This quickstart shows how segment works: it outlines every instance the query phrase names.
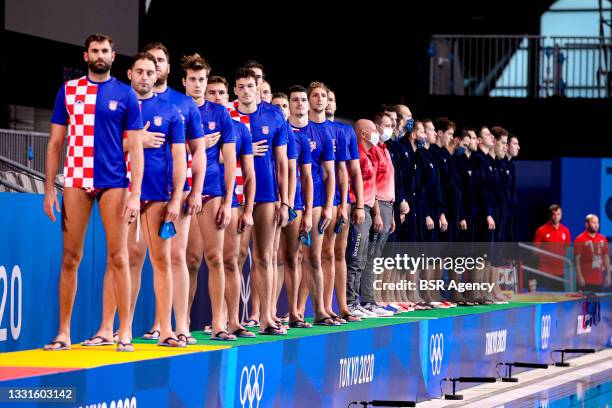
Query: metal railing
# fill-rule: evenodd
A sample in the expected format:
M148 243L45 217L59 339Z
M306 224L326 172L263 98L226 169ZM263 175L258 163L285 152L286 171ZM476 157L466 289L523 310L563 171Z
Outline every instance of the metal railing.
M553 96L599 98L608 98L612 96L612 39L605 37L549 37L533 35L503 35L493 36L471 35L434 35L429 48L430 64L430 79L429 94L434 95L464 95L518 97L548 97Z
M4 129L0 129L0 155L5 157L30 169L43 173L45 169L45 155L49 134L45 133L26 131ZM60 163L64 163L65 149L63 149Z
M8 158L0 155L0 191L5 192L38 193L40 194L44 193L44 188L45 174L23 165ZM63 176L58 175L54 183L56 189L59 194L63 190Z
M530 245L526 243L518 242L519 247L535 254L543 255L547 257L561 261L567 265L569 272L569 278L563 278L554 276L549 273L540 270L523 264L523 269L537 275L550 279L562 282L566 285L566 290L571 291L576 290L576 284L575 269L573 263L569 258L562 256L550 251L545 250L534 245Z

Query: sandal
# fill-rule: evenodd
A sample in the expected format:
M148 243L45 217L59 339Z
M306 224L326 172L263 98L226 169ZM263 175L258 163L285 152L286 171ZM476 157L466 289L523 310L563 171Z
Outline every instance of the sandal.
M167 347L181 348L185 348L186 346L185 342L177 338L171 337L167 337L164 341L160 342L157 343L158 346Z
M289 323L289 327L292 328L310 328L313 326L303 320L296 320L298 321L290 322Z
M264 330L259 332L259 334L264 335L287 335L287 332L282 330L279 328L275 326L269 326L264 329Z
M91 347L92 346L101 346L114 345L114 342L107 339L107 338L97 335L96 335L84 341L80 344L83 346ZM100 340L99 342L95 342L96 340Z
M134 350L135 350L133 345L131 342L125 343L124 343L120 341L117 343L117 347L116 351L119 352L134 352Z
M251 332L244 328L240 328L232 332L232 336L233 335L238 338L255 338L256 336L255 334Z
M211 336L211 340L220 341L235 341L238 339L234 336L229 334L226 330L224 330L217 332L212 338Z
M197 341L194 337L190 335L188 336L182 333L177 335L177 338L181 341L185 342L186 345L192 345L197 343Z
M68 343L61 341L55 340L45 345L43 349L46 351L56 351L69 350L70 346L66 344ZM60 347L52 347L57 344Z
M340 323L336 322L333 318L329 317L327 317L322 319L313 321L314 325L327 326L340 326Z
M243 326L248 327L258 327L260 322L254 319L250 319L245 322L242 323Z
M161 334L159 330L155 329L153 330L152 330L143 334L142 338L146 340L159 340Z
M342 316L342 317L347 323L358 322L362 321L363 320L359 317L353 315L349 313Z
M342 325L342 324L346 324L348 322L343 318L335 314L330 316L333 320Z

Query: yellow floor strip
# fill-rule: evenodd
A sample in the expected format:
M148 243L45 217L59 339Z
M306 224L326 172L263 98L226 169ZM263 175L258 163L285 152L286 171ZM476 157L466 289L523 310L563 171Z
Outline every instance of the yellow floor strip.
M117 352L115 346L96 346L88 347L77 345L73 345L71 350L65 351L45 351L40 349L6 353L0 355L0 366L17 367L50 367L73 368L91 368L105 365L139 361L204 351L212 351L229 348L225 346L191 346L180 349L165 347L160 347L153 344L135 344L135 352Z

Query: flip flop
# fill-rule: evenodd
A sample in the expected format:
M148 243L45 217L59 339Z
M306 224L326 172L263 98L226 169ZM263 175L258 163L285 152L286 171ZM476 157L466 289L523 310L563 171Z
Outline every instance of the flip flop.
M113 342L116 343L119 341L119 336L118 332L114 332L113 335Z
M169 337L162 341L163 342L158 342L157 345L162 347L181 348L185 348L187 344L180 344L183 342L177 338L171 337ZM170 342L174 342L174 344L172 343Z
M254 319L250 319L245 322L242 323L243 326L248 327L259 327L259 321Z
M148 340L159 340L160 334L161 334L159 330L155 329L153 330L152 330L143 334L143 339Z
M91 337L80 344L83 346L91 347L92 346L101 346L114 345L114 342L111 341L104 337L98 335L94 335L96 336ZM94 343L92 343L96 340L101 340L100 342Z
M289 327L292 328L311 328L312 326L311 324L307 323L303 320L296 320L298 321L290 322L289 323Z
M357 316L355 316L351 314L346 314L342 316L342 320L343 318L347 323L356 322L360 322L362 319Z
M182 334L178 334L177 337L179 340L184 342L188 345L192 345L197 343L197 341L194 337L190 335L188 336L184 334L180 333Z
M132 343L131 342L127 343L124 343L120 341L117 343L117 347L116 351L119 352L134 352L134 347Z
M275 326L269 326L264 329L264 330L259 332L259 334L264 335L273 335L282 336L287 335L287 333L279 328Z
M327 326L340 326L340 323L336 322L333 318L329 317L327 317L322 319L314 321L314 325Z
M208 334L208 335L212 334L212 326L210 325L206 325L204 328L203 332L204 334Z
M70 350L70 346L68 346L66 342L60 341L56 340L46 344L43 349L43 350L48 351L55 351ZM61 347L55 348L51 348L56 344L57 344ZM51 346L52 347L47 347L47 346Z
M232 335L228 334L228 332L224 330L218 332L213 336L215 337L211 337L211 340L222 341L235 341L238 339L234 336L233 338ZM228 337L221 337L222 334L224 334Z
M335 315L331 315L330 317L335 321L341 324L342 325L347 323L346 319L339 317L341 316Z
M249 331L244 328L240 328L232 332L232 335L236 336L238 338L255 338L256 336L255 334Z

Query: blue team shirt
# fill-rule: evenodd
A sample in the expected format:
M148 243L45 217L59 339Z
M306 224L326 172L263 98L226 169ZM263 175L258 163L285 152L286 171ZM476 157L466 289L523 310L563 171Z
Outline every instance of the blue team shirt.
M159 98L173 104L178 110L183 120L185 131L185 136L186 140L194 140L203 137L204 135L200 113L196 104L192 98L169 87L167 87L165 91L157 94ZM190 189L189 184L186 180L183 190L188 192ZM172 184L172 178L169 179L170 187ZM188 158L188 153L186 156L186 161Z
M336 126L340 127L344 132L345 137L349 152L349 160L359 160L359 154L357 137L354 130L352 126L339 122L334 122Z
M278 186L274 162L274 149L280 146L287 145L288 139L286 122L280 110L271 106L270 104L260 104L255 112L248 114L250 122L250 129L253 143L263 140L268 145L268 149L264 156L254 156L254 166L256 178L256 187L255 202L259 203L268 202L274 202L278 201Z
M183 121L179 111L174 105L153 95L152 98L141 100L142 105L141 110L142 118L145 123L150 121L149 131L163 133L165 137L165 142L160 148L144 148L144 171L142 184L141 201L168 201L170 197L168 185L165 181L168 177L172 178L172 161L171 144L185 143L185 131Z
M219 142L212 146L206 149L207 158L206 173L202 193L204 195L210 195L214 197L223 196L224 175L219 160L220 144L235 143L236 141L233 124L228 112L224 106L207 100L199 109L205 134L210 134L220 132L221 136Z
M231 121L233 122L234 132L236 140L236 159L239 160L242 156L249 155L253 155L252 142L252 138L249 130L245 124L235 121ZM237 208L240 206L234 187L234 191L232 201L232 208ZM225 181L222 177L223 191L225 191ZM225 166L221 165L222 173Z
M92 86L98 86L95 95L95 105L82 94L82 101L77 95L77 103L85 106L86 113L93 121L93 135L96 142L93 146L93 162L89 165L90 169L89 173L80 178L93 178L93 188L126 188L129 184L123 146L123 132L131 130L141 130L143 126L137 95L130 86L112 77L105 82L97 83L87 78L87 82ZM66 86L76 81L70 81L59 88L56 98L51 123L68 127L70 120L70 116L67 109ZM83 90L75 90L72 85L69 94L73 96Z
M327 120L320 125L328 126L331 131L334 144L334 153L336 162L345 162L351 159L345 131L338 123ZM333 205L336 206L341 202L337 172L337 167L334 165L334 170L336 178L336 184Z
M349 156L348 160L359 160L359 153L357 137L354 130L352 126L339 122L334 122L336 126L340 127L343 131L346 142L348 148ZM336 187L337 193L334 200L340 202L339 191ZM350 203L350 193L347 197L347 202Z
M313 122L309 122L307 126L300 128L294 127L294 129L305 135L309 141L311 154L312 166L313 190L313 207L323 206L326 198L325 194L323 164L324 161L335 161L332 132L329 127L323 124L317 124Z
M186 140L193 140L203 137L205 133L203 127L200 112L196 104L192 98L169 87L167 87L165 91L157 94L158 98L171 103L177 108L184 122L185 134Z
M294 210L304 210L305 206L301 183L300 166L306 164L312 164L312 159L310 147L310 142L306 135L298 129L293 129L293 127L291 132L294 137L297 157L296 176L297 177L296 190L294 202Z

